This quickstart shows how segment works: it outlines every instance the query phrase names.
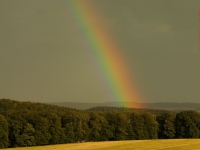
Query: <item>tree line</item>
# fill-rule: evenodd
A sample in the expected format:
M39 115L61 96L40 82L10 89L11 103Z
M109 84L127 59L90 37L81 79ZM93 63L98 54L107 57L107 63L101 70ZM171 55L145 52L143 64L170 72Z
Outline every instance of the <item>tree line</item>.
M69 108L39 103L23 102L15 101L7 99L0 99L0 148L29 146L44 145L57 144L90 141L105 141L128 140L157 139L187 138L200 138L200 113L193 111L184 111L177 113L167 112L163 112L155 114L148 111L140 113L137 113L133 111L121 111L119 110L107 111L102 107L104 111L100 111L99 107L97 112L95 109L89 110L77 110Z

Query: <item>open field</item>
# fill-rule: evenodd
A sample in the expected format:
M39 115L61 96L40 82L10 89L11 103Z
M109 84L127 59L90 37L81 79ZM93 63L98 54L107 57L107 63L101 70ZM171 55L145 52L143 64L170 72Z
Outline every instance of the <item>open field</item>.
M89 142L83 143L63 144L57 145L45 146L28 147L22 148L15 148L5 149L8 150L200 150L200 139L179 139L173 140L169 139L171 140L142 140L122 141L102 142Z

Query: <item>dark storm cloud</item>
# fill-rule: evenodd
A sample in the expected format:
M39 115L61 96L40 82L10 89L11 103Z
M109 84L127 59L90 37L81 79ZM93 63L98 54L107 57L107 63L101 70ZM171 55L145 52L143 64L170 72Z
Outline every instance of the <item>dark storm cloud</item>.
M64 0L55 1L51 0L34 1L18 0L0 0L0 37L1 41L0 46L0 76L1 80L0 87L0 97L22 100L39 101L85 101L98 102L109 101L106 96L105 91L101 85L100 80L88 57L79 38L79 34L74 28L69 8ZM121 51L129 64L130 68L134 73L134 78L140 85L141 90L147 97L146 102L176 101L179 102L185 101L198 102L200 96L198 92L200 88L200 69L199 71L200 57L198 47L198 12L200 5L198 0L189 1L177 0L153 0L149 1L129 0L98 0L91 1L99 14L106 20L106 24L118 44L122 47Z

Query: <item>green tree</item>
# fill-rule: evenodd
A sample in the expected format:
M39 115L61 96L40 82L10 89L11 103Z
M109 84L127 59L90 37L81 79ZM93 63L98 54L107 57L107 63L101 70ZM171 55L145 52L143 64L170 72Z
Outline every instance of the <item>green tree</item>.
M26 126L25 124L20 132L22 133L20 135L19 133L16 137L16 143L20 146L32 146L36 145L34 136L35 130L31 124L27 123L26 122Z
M108 121L106 119L104 115L100 115L102 116L99 116L99 122L101 125L101 129L99 131L100 136L99 140L102 141L108 141L112 136L113 138L113 134L111 130L111 126L110 126Z
M150 113L144 113L146 114L142 114L142 116L144 119L144 126L145 138L148 139L156 139L159 137L157 136L158 130L158 122L156 120L156 116L154 114Z
M63 126L64 135L63 139L64 143L70 143L75 142L75 137L74 128L72 124L68 123L66 124L65 124L64 128Z
M138 140L144 139L147 139L147 137L146 137L144 132L145 128L144 130L145 123L144 119L140 114L132 113L131 113L129 117L130 119L130 123L132 126L132 131L133 129L132 137L130 138ZM133 137L134 136L136 137Z
M179 113L176 116L175 122L176 130L176 137L179 138L199 138L200 136L200 114L198 112L192 111L183 111Z
M51 135L49 131L49 127L50 127L48 120L46 117L46 113L44 112L40 113L42 112L37 112L31 111L28 115L26 119L29 123L33 125L33 127L35 130L34 138L35 138L36 145L45 145L49 144L50 138L51 140Z
M26 146L31 146L35 145L35 140L34 138L35 130L31 124L29 123L23 118L21 116L25 115L20 113L23 113L21 112L17 112L16 110L16 113L12 113L14 112L9 113L9 140L10 138L11 147Z
M175 115L174 115L170 113L165 113L161 114L157 116L157 120L159 124L158 137L160 139L171 139L175 137Z
M95 112L91 112L90 114L90 118L88 122L89 130L90 128L89 135L89 140L92 141L103 141L107 140L112 136L113 136L111 132L107 121L104 117L104 116L99 113Z
M110 130L112 131L113 135L109 140L125 140L126 138L127 133L126 131L126 127L128 122L128 118L127 118L126 114L118 111L114 111L116 112L108 113L106 115L106 120L109 122L110 126Z
M88 140L89 132L90 134L89 129L88 124L87 124L89 120L89 116L88 113L84 112L80 113L82 112L77 112L73 115L75 115L74 125L75 141L82 141L82 140L86 141Z
M22 146L17 142L18 140L19 135L20 137L21 131L23 128L22 118L18 115L14 116L9 116L11 117L13 117L9 119L9 136L11 147L15 147Z
M64 134L62 138L63 142L66 143L70 143L75 142L75 134L74 130L75 120L74 114L76 114L72 111L68 111L67 113L63 114L62 115L61 119L61 123Z
M136 136L132 125L130 124L132 123L128 123L127 126L126 130L127 134L126 136L126 140L135 140L136 138Z
M99 141L100 139L100 133L99 133L101 129L101 122L100 122L101 120L99 115L95 112L91 112L90 114L90 118L88 124L90 130L89 133L90 131L89 136L89 140L92 141Z
M51 143L49 144L57 144L62 143L60 138L63 130L62 131L61 122L61 117L60 117L57 115L53 113L49 113L47 116L49 127L49 133L51 134L51 138L49 142Z
M0 148L7 148L9 145L9 137L8 139L9 132L8 127L8 123L4 116L2 115L0 115Z

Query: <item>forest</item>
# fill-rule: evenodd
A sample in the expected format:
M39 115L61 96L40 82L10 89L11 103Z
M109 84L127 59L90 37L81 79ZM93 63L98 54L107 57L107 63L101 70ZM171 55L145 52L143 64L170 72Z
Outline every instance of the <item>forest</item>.
M8 99L0 99L0 148L33 146L40 145L46 145L68 143L94 141L107 141L130 140L157 139L189 138L200 138L200 113L196 111L190 110L178 112L177 113L168 111L159 110L118 108L110 107L98 107L85 110L80 110L48 104L16 101Z

